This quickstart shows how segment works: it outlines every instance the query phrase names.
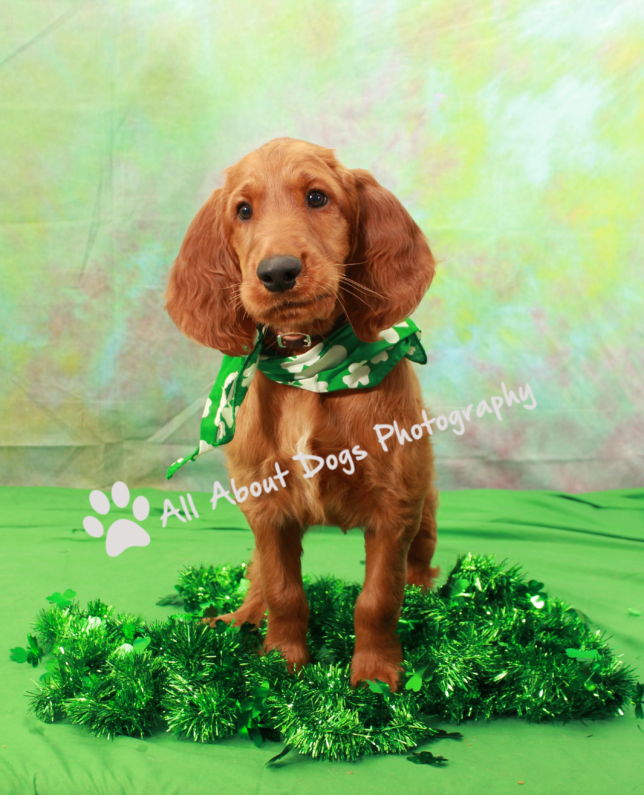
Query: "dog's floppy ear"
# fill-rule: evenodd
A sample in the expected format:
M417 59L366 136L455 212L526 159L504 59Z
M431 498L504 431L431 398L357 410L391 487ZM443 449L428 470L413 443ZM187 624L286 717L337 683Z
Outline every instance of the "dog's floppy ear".
M378 331L388 328L407 317L415 310L429 287L434 275L435 263L425 236L397 198L389 191L380 185L367 170L355 169L350 172L355 181L357 209L355 221L353 249L349 256L348 263L360 263L347 268L346 275L368 289L352 288L349 283L345 292L348 315L358 337L364 341L375 341Z
M171 271L166 296L166 309L178 328L189 338L205 346L217 349L231 356L243 355L252 349L256 327L252 320L239 305L239 299L235 286L241 283L241 271L237 259L228 242L222 222L223 189L218 189L210 197L197 214L189 227Z

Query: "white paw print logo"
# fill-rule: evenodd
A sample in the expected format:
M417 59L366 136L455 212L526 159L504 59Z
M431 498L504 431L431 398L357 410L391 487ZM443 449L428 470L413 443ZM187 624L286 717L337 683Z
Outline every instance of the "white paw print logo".
M106 551L109 556L114 557L119 555L128 548L134 546L148 546L151 538L144 528L130 519L121 518L114 521L108 529L106 539ZM107 515L111 508L110 501L104 492L94 489L89 496L90 505L97 514ZM112 500L117 507L124 508L130 503L130 491L124 482L119 481L113 484L111 492ZM103 523L95 516L86 516L83 520L83 526L87 533L93 537L98 538L102 537L104 533ZM146 497L140 496L133 501L132 510L134 518L141 522L148 518L150 506Z

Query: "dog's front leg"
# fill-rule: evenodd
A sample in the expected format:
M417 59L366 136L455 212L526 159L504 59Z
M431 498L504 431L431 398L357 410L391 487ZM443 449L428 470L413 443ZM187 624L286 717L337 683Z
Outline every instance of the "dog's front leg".
M365 527L366 571L364 586L356 604L354 619L356 639L354 654L352 661L351 685L377 679L389 684L392 691L397 690L402 659L402 649L396 631L402 605L406 580L406 559L411 544L419 528L420 516L418 511L414 517L392 519L390 514L386 519L375 515Z
M268 623L264 646L266 652L278 647L286 659L292 672L311 660L306 644L309 614L309 608L303 586L301 569L302 539L303 531L299 524L292 519L266 510L247 517L254 533L259 560L259 569L264 600L268 608Z

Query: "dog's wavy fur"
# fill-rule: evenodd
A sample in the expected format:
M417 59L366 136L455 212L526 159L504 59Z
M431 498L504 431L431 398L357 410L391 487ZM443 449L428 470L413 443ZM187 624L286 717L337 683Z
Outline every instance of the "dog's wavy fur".
M402 652L396 631L406 582L430 588L438 571L430 566L436 543L437 492L433 486L433 457L429 437L400 446L393 438L387 454L377 442L373 425L386 422L408 428L421 421L422 400L418 380L409 361L404 358L377 387L318 394L272 382L258 371L237 416L235 438L225 449L230 474L238 486L274 476L276 462L289 473L286 487L240 503L257 542L249 569L250 587L243 605L234 613L221 618L260 625L268 609L265 649L280 648L292 672L310 660L306 644L308 608L301 577L302 536L310 525L334 525L343 529L364 527L366 554L365 582L355 608L355 650L352 662L352 685L378 678L397 690ZM409 316L425 294L434 276L434 261L423 233L398 200L365 170L344 168L330 149L287 138L272 140L227 170L224 187L214 191L191 223L171 272L167 294L167 310L179 329L192 340L236 357L250 351L258 322L278 330L324 335L344 311L360 340L378 340L378 332ZM283 293L268 292L255 272L262 259L279 255L296 256L304 265L293 289ZM325 467L312 478L304 479L302 466L291 459L297 452L325 456L357 445L368 453L352 475ZM326 205L315 209L305 202L308 190L321 190L329 197ZM236 210L243 201L253 206L251 219L241 221Z

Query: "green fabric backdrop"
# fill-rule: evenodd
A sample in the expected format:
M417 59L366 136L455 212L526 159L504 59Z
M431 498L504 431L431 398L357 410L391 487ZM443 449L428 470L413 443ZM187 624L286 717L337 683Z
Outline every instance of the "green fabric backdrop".
M314 795L318 793L439 793L443 795L475 795L526 792L542 795L608 795L643 791L644 722L636 720L632 706L614 720L535 725L516 719L462 723L463 742L444 740L426 747L450 760L443 769L411 764L402 756L375 757L354 763L325 763L289 753L275 770L263 765L283 747L272 742L259 749L247 740L233 739L207 746L178 740L160 730L153 738L100 740L67 723L45 725L27 713L25 694L43 671L10 661L8 649L25 643L30 624L50 593L72 587L83 604L98 597L120 609L159 619L177 610L154 605L158 598L172 592L181 566L247 561L254 540L239 510L225 502L212 511L206 493L192 494L200 519L184 524L172 516L163 530L160 517L166 494L152 489L134 490L133 496L144 493L151 503L151 517L141 523L152 536L148 547L128 549L116 558L107 557L104 539L91 538L82 529L82 518L89 512L88 491L56 488L0 488L0 535L3 545L0 570L5 595L0 634L0 792L5 795L203 795L237 793L241 795ZM609 633L611 648L643 678L644 616L629 616L629 607L644 612L644 490L626 490L573 496L554 492L456 491L443 495L439 516L440 535L436 559L445 576L460 553L496 554L497 559L524 565L525 573L545 583L546 590L588 614L595 628ZM335 528L313 529L304 539L303 571L362 581L364 553L363 535L354 529L345 536ZM122 508L113 517L129 515Z
M416 313L431 364L418 370L427 403L435 414L454 410L530 382L538 404L530 413L515 405L500 422L490 415L470 424L462 437L448 429L435 437L441 488L473 487L595 489L641 486L644 427L642 405L644 361L641 330L644 233L644 6L625 0L482 0L434 0L427 2L343 0L234 3L222 0L4 0L0 30L0 480L9 484L108 487L118 478L133 486L161 486L165 467L194 446L203 400L215 378L220 357L183 339L162 310L166 275L191 218L221 178L221 170L272 137L287 135L333 147L349 167L365 167L399 196L427 234L440 264L435 283ZM206 489L224 472L219 451L172 482L172 488Z

